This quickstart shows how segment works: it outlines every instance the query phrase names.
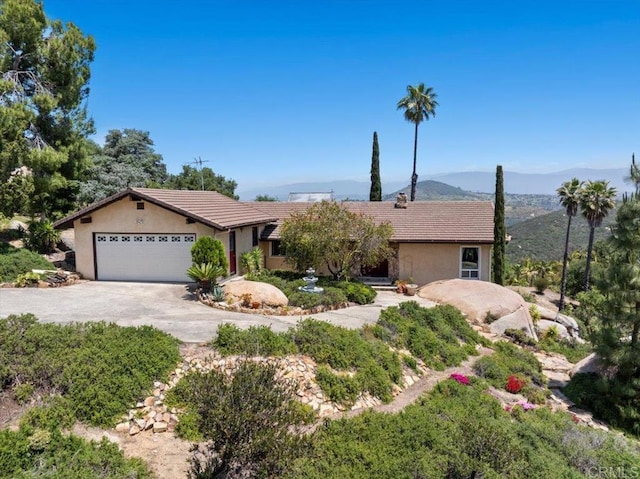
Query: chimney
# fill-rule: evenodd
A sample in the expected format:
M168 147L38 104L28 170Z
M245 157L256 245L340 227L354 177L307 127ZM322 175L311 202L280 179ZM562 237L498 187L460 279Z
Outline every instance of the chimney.
M400 192L397 197L395 205L395 208L401 208L406 209L407 207L407 197L406 193L402 192Z

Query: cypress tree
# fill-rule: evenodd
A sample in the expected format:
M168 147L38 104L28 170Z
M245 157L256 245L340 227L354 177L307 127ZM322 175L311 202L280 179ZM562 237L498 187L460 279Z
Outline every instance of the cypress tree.
M493 279L495 284L503 285L504 281L505 258L506 240L505 215L504 190L503 179L503 173L502 166L498 164L496 172L496 186L495 195L494 218L494 242L492 268L493 272Z
M370 197L370 201L381 201L382 197L382 192L380 175L379 154L379 149L377 132L374 131L373 138L372 156L371 169L371 180Z

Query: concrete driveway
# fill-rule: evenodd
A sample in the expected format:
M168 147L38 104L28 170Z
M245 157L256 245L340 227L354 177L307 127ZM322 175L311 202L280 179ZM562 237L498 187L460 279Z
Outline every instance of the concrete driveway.
M279 332L284 331L295 325L302 318L295 316L272 316L227 312L200 304L185 284L106 282L85 281L68 287L39 289L35 288L0 288L0 318L11 314L32 313L42 321L63 324L73 322L100 321L112 322L122 326L152 325L174 336L184 342L203 343L213 338L220 324L232 323L243 329L256 325L266 325ZM316 319L328 321L333 324L354 328L377 321L380 311L385 307L398 304L408 299L414 299L427 306L434 304L418 297L407 298L391 292L380 292L374 304L310 315Z

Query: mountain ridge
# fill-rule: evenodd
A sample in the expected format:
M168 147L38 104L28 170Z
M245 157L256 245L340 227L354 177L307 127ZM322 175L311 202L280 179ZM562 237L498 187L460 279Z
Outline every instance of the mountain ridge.
M606 180L617 189L619 194L632 190L632 186L624 182L624 178L629 174L628 169L624 168L601 169L583 168L572 168L556 172L546 173L520 173L505 171L504 176L505 193L517 194L556 195L556 190L564 182L576 177L582 180ZM369 200L370 181L342 180L319 182L299 182L295 183L238 189L237 193L243 201L253 201L257 195L267 195L275 197L285 202L290 192L333 192L336 199ZM425 176L425 181L435 181L470 192L493 194L495 187L495 172L460 172ZM383 195L387 196L408 186L409 181L390 181L383 183Z

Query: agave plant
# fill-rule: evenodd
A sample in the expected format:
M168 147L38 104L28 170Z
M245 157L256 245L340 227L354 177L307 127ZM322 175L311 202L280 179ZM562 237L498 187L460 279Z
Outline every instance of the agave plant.
M213 265L212 263L201 263L197 264L193 264L187 271L189 278L198 283L198 286L203 289L210 289L212 285L216 285L218 277L222 276L226 273L221 267Z

